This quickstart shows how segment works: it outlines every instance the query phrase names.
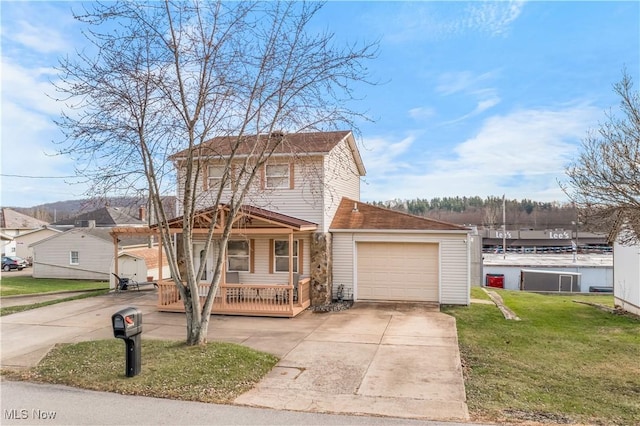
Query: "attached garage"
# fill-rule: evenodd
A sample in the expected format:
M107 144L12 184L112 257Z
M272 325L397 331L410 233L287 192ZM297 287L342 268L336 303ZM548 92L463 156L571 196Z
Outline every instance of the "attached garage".
M470 243L469 230L461 226L411 215L343 198L331 225L333 270L332 277L334 292L341 286L345 294L353 296L354 300L425 302L468 305L470 301Z
M356 243L357 261L357 279L358 299L363 300L416 301L439 302L438 244L429 243L366 242Z

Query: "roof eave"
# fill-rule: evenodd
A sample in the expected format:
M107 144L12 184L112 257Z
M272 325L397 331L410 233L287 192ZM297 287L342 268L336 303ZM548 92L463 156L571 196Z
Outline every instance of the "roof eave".
M330 228L328 232L343 233L396 233L419 234L454 234L467 235L471 230L464 229L458 230L443 230L421 229L376 229L372 228L366 229L333 228Z

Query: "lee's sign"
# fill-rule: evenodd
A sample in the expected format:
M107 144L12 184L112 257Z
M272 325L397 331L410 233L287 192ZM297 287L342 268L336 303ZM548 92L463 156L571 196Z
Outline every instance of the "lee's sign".
M549 231L548 234L549 239L571 239L571 237L567 231Z
M491 238L500 238L513 239L512 232L510 231L504 231L499 230L495 231L495 236Z

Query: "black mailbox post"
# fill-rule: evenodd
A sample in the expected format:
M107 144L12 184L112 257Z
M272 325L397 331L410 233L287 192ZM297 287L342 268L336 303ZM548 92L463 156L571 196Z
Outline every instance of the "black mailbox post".
M142 313L138 308L130 307L121 310L112 315L112 325L115 338L120 338L124 340L126 345L125 349L126 363L125 373L127 377L133 377L140 373L141 369L141 344L142 322Z

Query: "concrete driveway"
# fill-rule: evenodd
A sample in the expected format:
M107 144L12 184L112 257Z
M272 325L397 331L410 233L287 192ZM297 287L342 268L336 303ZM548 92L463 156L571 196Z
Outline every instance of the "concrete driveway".
M347 311L321 314L307 311L293 319L220 316L211 316L209 339L234 342L278 355L282 360L254 389L237 398L236 404L299 411L375 415L436 420L468 420L468 414L454 319L427 305L408 304L357 303ZM35 365L56 343L112 338L110 319L114 312L128 306L138 306L143 312L143 338L172 339L179 340L185 338L185 320L181 314L157 312L155 292L141 291L116 294L62 303L0 318L1 340L0 364L4 367L27 367Z

